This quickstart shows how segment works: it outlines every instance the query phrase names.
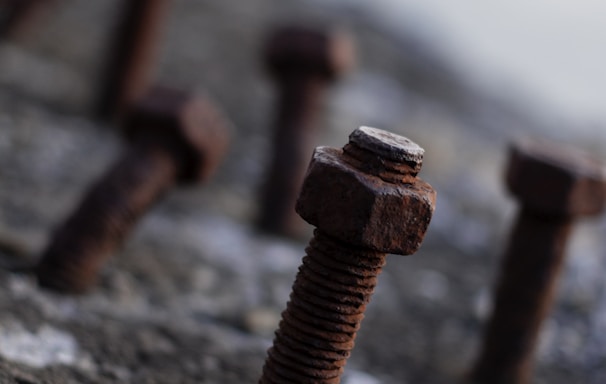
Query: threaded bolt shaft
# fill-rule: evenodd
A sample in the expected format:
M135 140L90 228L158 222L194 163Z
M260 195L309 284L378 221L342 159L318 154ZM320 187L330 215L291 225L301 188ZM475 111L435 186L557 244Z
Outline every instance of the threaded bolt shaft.
M97 183L93 185L76 210L56 232L51 243L45 251L37 268L38 279L41 286L64 292L81 293L95 283L99 268L123 241L139 219L163 194L175 184L177 176L177 166L171 154L159 148L144 147L139 146L132 149L123 155Z
M316 147L297 205L297 212L306 220L317 227L298 272L288 303L267 358L259 383L339 383L347 360L351 353L357 333L385 262L387 253L412 254L418 249L429 223L435 202L435 193L429 185L416 177L421 165L423 150L408 139L372 128L362 127L351 134L349 143L341 150L325 147ZM358 167L364 164L364 171Z
M385 264L386 254L369 250L354 248L317 230L308 248L296 278L287 308L283 314L273 347L268 351L269 357L263 371L264 375L260 383L267 384L288 381L302 383L306 382L337 383L354 345L354 341L365 311L377 282L377 278Z
M216 169L227 145L228 138L224 119L208 100L176 90L163 87L153 87L148 94L132 107L124 127L126 137L132 143L129 149L87 193L79 206L55 234L37 266L37 274L40 285L63 292L80 293L93 286L102 263L117 249L142 215L169 189L177 184L188 184L204 180Z

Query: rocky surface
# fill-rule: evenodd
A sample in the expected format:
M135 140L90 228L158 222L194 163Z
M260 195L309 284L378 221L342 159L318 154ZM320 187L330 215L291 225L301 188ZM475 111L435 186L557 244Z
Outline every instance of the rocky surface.
M490 290L515 207L502 188L501 175L507 140L519 133L559 136L518 106L489 93L473 89L417 36L396 34L386 25L354 8L329 8L316 1L303 2L267 0L221 2L176 0L158 67L158 82L208 92L234 121L232 147L223 166L210 184L174 191L148 214L104 270L98 288L82 297L65 297L39 290L30 275L0 269L0 383L255 383L306 244L258 234L251 225L267 152L273 93L257 57L264 33L275 20L319 20L344 24L352 30L358 43L359 66L328 94L319 144L341 146L357 125L373 125L407 135L427 150L422 176L438 190L438 206L421 252L411 257L390 256L369 309L347 369L346 384L435 383L461 382L476 352L481 328L490 307ZM5 267L29 263L39 255L53 229L68 214L86 188L124 148L112 124L95 122L89 117L107 31L117 10L117 1L64 0L36 26L27 39L2 43L0 50L0 260ZM555 310L542 335L536 383L603 383L606 375L604 329L606 322L606 302L602 240L606 225L602 219L583 223L573 239ZM575 138L577 144L594 149L589 138Z

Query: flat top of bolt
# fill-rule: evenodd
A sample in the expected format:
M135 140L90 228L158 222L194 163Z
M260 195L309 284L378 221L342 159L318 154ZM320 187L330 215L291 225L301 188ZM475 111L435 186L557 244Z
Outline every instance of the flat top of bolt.
M606 181L606 166L602 163L588 154L584 152L568 146L559 145L556 143L544 140L525 138L513 142L512 149L524 157L526 161L540 162L555 167L559 168L577 176Z
M362 126L350 134L349 138L350 142L364 149L374 153L388 160L399 162L407 162L421 165L424 153L424 149L406 137L394 134L390 132L366 126Z

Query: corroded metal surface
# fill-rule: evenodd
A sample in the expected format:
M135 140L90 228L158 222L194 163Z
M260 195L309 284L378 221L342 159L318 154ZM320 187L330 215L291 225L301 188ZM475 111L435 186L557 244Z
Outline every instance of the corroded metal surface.
M77 209L55 233L38 266L37 273L40 285L57 291L78 293L86 290L94 283L98 272L105 260L122 242L134 226L138 218L166 191L174 184L177 170L175 162L166 151L135 147L118 160L111 168L87 193Z
M54 235L37 268L37 274L40 285L63 292L78 293L87 290L94 284L99 270L105 261L120 245L142 215L167 191L177 183L187 183L207 178L217 165L227 143L227 136L220 116L207 101L163 88L156 88L135 107L127 120L128 124L125 131L132 144L130 148L86 194L79 206Z
M267 67L275 79L279 93L277 109L273 130L272 154L261 195L258 223L260 228L269 232L284 235L296 235L301 222L295 215L294 206L306 169L308 152L311 148L317 124L316 120L320 109L321 100L328 83L333 80L350 66L353 60L351 40L345 35L337 33L329 33L301 27L278 28L270 37L265 48L265 56Z
M574 216L599 214L604 210L606 203L606 191L604 187L606 176L606 167L595 159L576 149L551 143L532 141L520 141L511 146L509 164L506 176L507 185L512 194L518 197L524 205L536 212L540 212L549 215L559 215Z
M532 141L517 142L512 148L506 178L509 189L521 201L521 209L511 235L510 242L503 259L495 295L494 309L486 329L480 354L471 374L473 383L492 384L497 383L520 384L531 382L534 353L540 328L551 309L564 259L566 245L576 216L600 213L606 202L606 177L602 165L569 149Z
M168 16L168 9L173 0L122 0L122 12L114 30L108 51L106 55L106 62L100 80L100 89L95 112L97 117L106 119L118 116L125 112L126 108L145 94L149 87L155 58L158 48L160 35Z
M370 174L363 174L347 160L348 154L340 149L320 147L315 151L296 206L297 211L303 219L330 235L352 244L387 253L408 254L414 253L420 245L432 214L434 201L431 186L420 179L396 184L379 177L383 172L378 172L376 177Z
M410 178L408 183L386 181L376 175L386 172L377 168L377 174L366 173L350 165L355 162L346 151L321 146L316 149L296 209L302 217L317 227L298 272L290 298L265 365L260 383L339 383L345 364L353 349L356 335L386 259L386 253L411 254L418 249L431 218L435 203L435 191L420 179ZM386 148L390 147L397 159L414 157L419 166L423 155L420 147L404 138L382 131L361 128L353 133L349 145L380 139L365 149L381 159ZM384 231L398 240L387 239Z
M339 76L353 65L353 43L350 37L342 31L326 31L309 27L293 26L277 27L269 37L265 49L265 57L268 70L276 77L289 76L295 73L307 76L314 76L332 79Z

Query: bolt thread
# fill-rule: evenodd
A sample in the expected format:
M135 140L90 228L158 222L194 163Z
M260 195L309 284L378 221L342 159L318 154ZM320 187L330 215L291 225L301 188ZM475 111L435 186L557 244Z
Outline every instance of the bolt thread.
M174 184L177 172L175 161L168 153L160 149L148 147L135 147L124 155L87 193L79 206L56 232L38 264L37 275L40 285L59 291L78 293L84 291L95 282L98 271L109 256L123 241L142 214L169 188Z
M354 345L354 341L365 310L386 260L386 254L351 247L316 230L300 266L287 307L283 314L273 345L268 352L268 355L259 384L277 383L339 383L344 367Z
M395 184L410 183L414 183L420 167L416 164L405 162L391 161L377 154L365 149L350 141L350 142L343 147L343 152L346 156L343 157L344 160L364 173L376 176L387 182Z

